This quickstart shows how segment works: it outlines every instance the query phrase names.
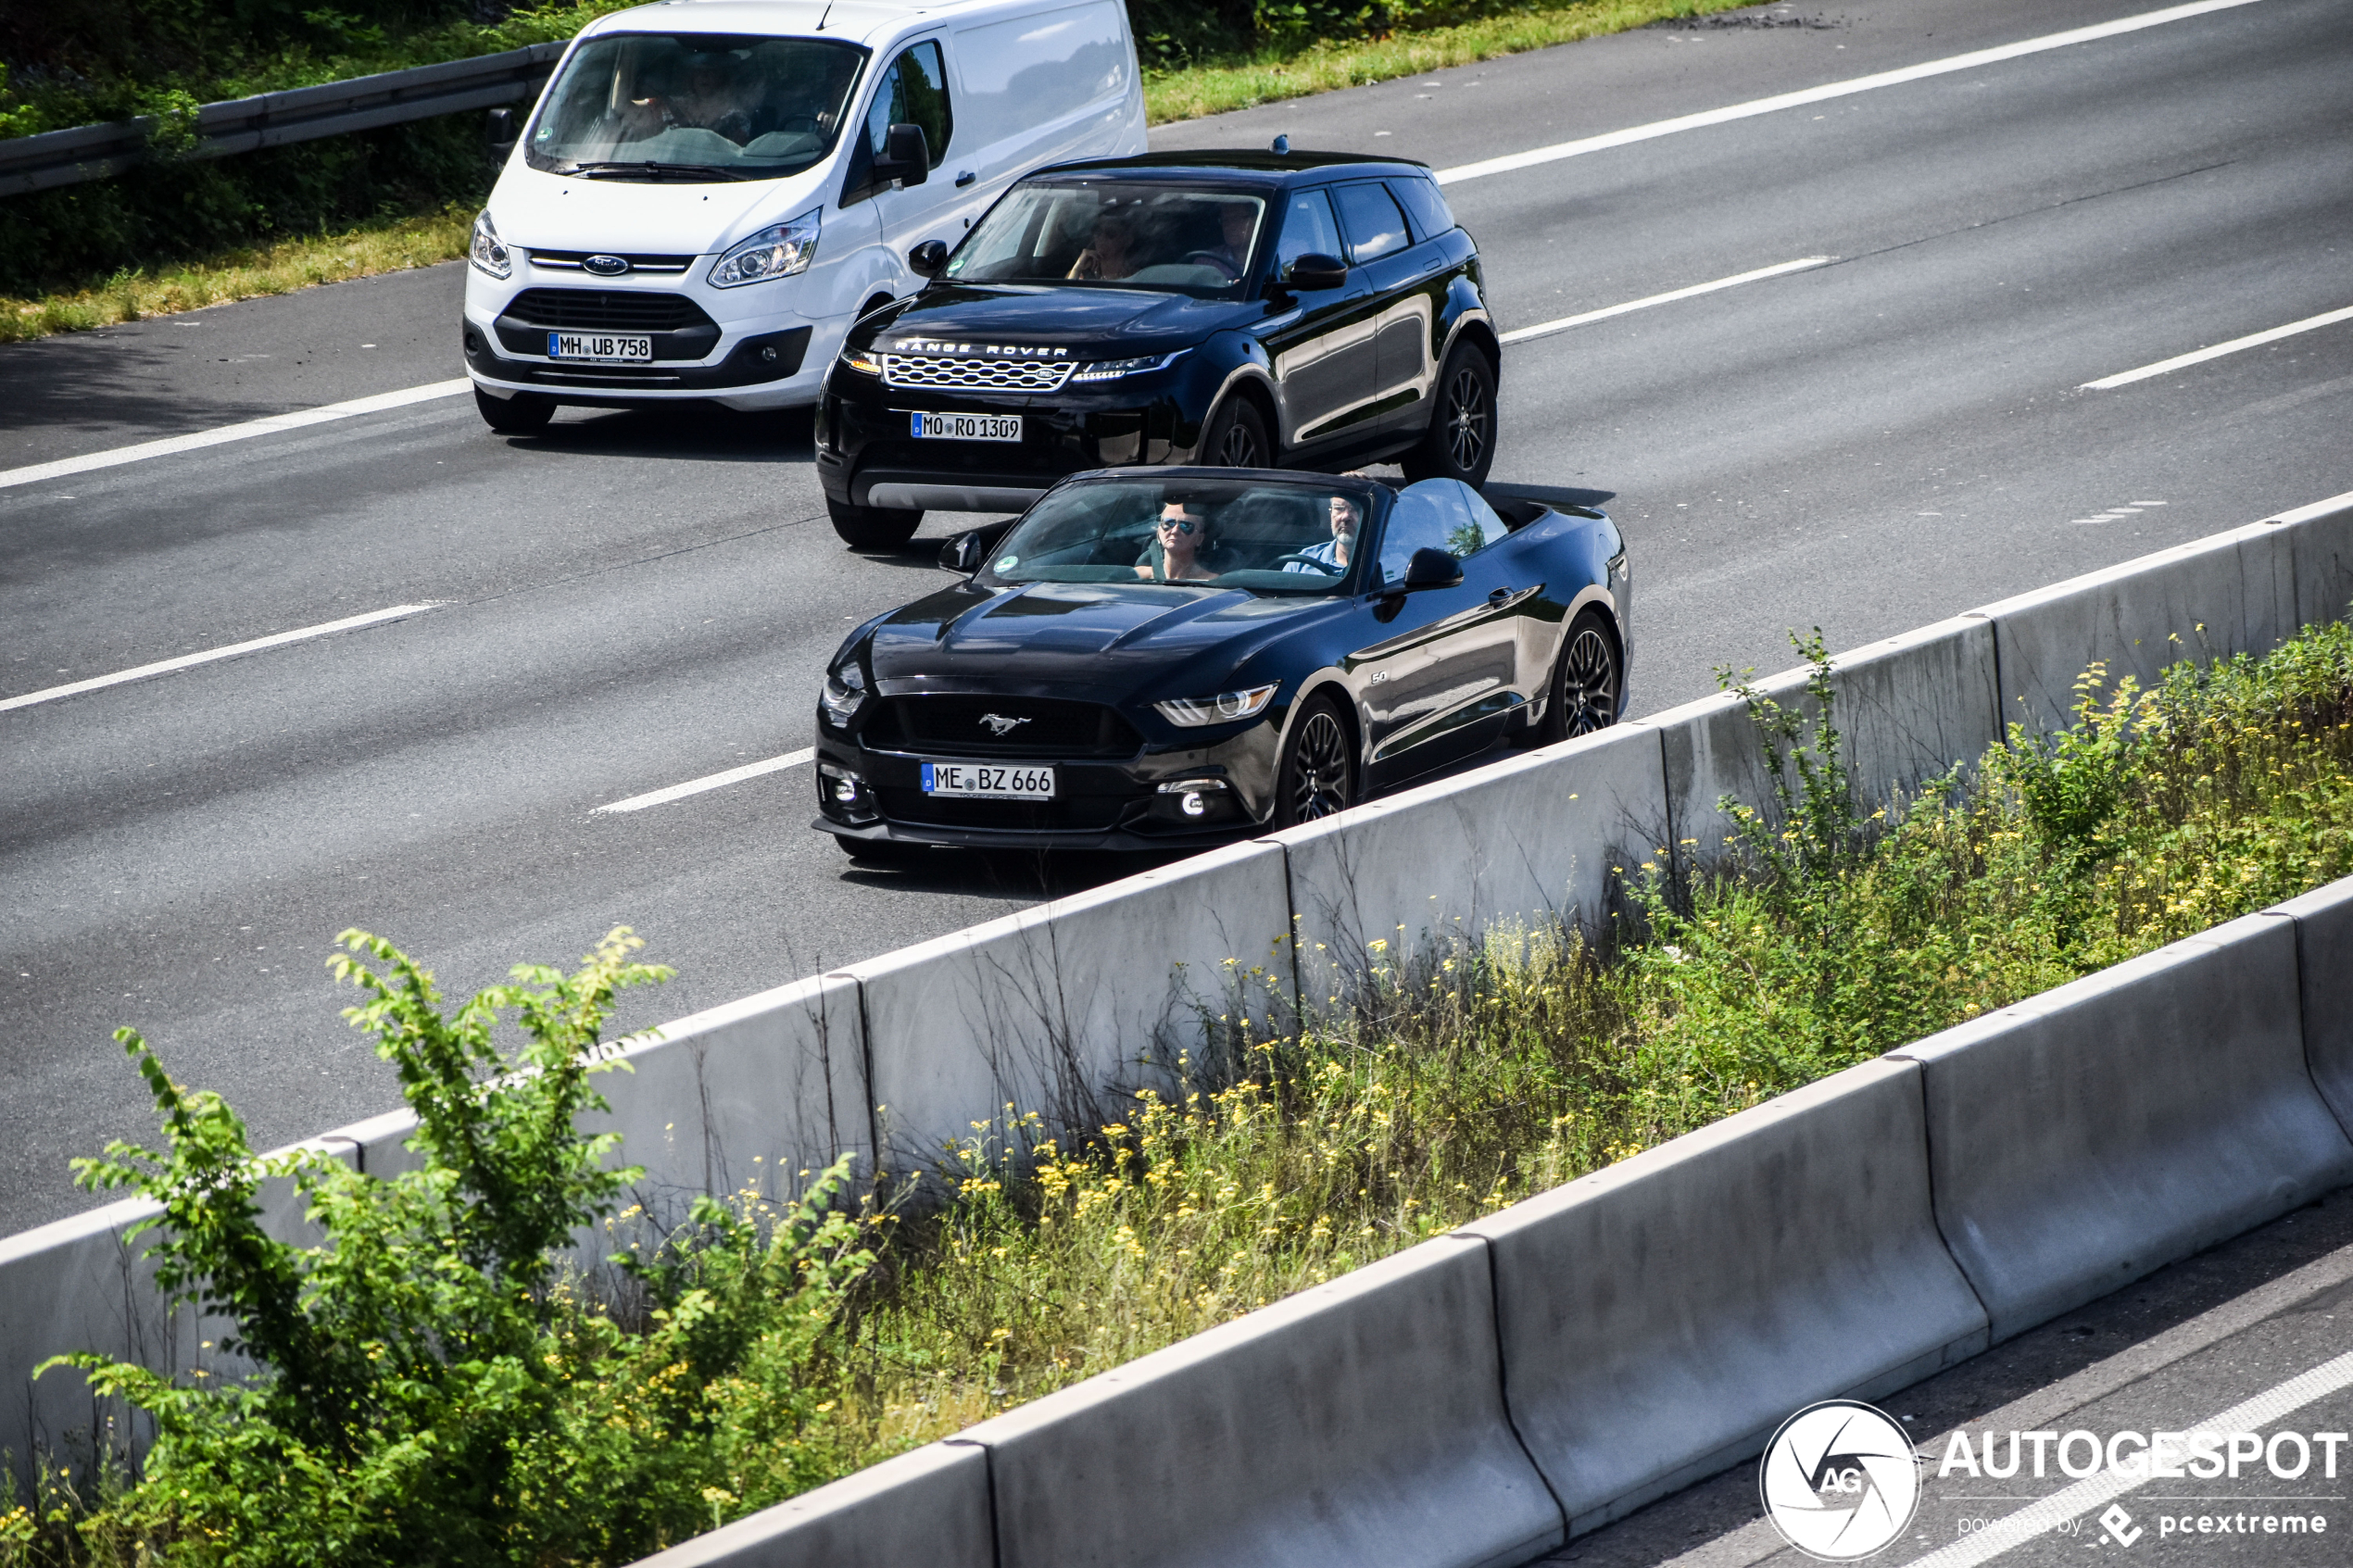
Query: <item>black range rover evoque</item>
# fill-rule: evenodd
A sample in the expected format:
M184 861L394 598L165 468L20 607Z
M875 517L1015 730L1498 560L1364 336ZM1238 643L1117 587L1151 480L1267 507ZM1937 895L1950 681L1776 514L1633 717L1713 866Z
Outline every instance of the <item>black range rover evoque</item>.
M837 531L854 546L903 545L927 510L1019 511L1063 476L1110 466L1175 464L1327 469L1395 458L1409 477L1484 482L1492 458L1500 350L1485 303L1478 249L1454 221L1428 168L1403 160L1281 150L1169 154L1048 168L1014 185L950 254L935 241L910 254L927 286L854 326L821 392L816 428L817 470Z

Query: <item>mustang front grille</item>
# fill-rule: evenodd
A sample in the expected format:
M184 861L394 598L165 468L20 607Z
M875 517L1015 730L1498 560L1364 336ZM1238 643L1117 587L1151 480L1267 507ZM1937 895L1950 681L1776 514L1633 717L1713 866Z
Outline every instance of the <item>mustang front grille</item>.
M1023 393L1051 393L1060 390L1076 367L1070 362L987 359L886 354L882 357L886 382L893 387Z
M1085 702L1027 697L986 697L965 694L884 697L861 734L868 747L918 752L937 757L1123 758L1135 755L1143 739L1114 709Z

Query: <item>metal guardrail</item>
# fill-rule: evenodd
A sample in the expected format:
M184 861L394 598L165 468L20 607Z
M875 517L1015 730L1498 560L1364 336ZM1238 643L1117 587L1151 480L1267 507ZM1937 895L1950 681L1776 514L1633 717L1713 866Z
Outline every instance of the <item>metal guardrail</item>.
M501 105L534 96L567 44L554 41L511 51L205 105L198 112L192 158L209 158ZM152 157L148 140L157 123L153 116L0 141L0 197L111 177Z

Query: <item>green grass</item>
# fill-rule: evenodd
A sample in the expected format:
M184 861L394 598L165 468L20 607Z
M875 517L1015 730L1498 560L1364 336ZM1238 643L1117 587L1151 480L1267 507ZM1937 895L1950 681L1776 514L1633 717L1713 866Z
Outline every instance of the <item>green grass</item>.
M1745 0L1580 0L1452 25L1365 39L1307 44L1272 44L1145 74L1148 118L1158 124L1400 77L1617 31L1662 19L1736 9ZM24 298L0 297L0 345L97 327L459 258L465 254L472 211L462 205L440 212L387 217L330 233L292 237L273 245L117 272L60 292ZM617 6L620 0L592 0L579 6L553 6L521 12L495 31L455 28L412 45L437 59L482 31L480 43L503 48L563 35ZM239 92L271 90L366 69L394 69L378 58L300 56L273 59L231 84Z
M1680 885L1652 865L1630 868L1644 927L1595 937L1541 929L1408 955L1374 944L1372 986L1353 1010L1285 1037L1215 1040L1225 1072L1180 1071L1171 1097L1142 1096L1114 1124L1074 1130L1019 1121L1014 1150L975 1135L944 1203L867 1206L853 1232L780 1212L749 1193L675 1235L653 1289L574 1280L543 1304L548 1436L515 1445L499 1538L512 1562L618 1562L1072 1383L1919 1037L2353 872L2353 627L2312 629L2267 659L2175 668L2153 692L2085 681L2075 727L2051 737L2022 735L1911 800L1858 808L1839 768L1834 709L1818 724L1751 697L1782 764L1776 800L1744 804L1712 871ZM88 1470L12 1513L0 1499L0 1565L137 1561L142 1541L204 1562L286 1562L341 1524L335 1497L271 1457L277 1493L228 1500L185 1450L139 1486ZM391 1490L370 1502L390 1522L421 1519L447 1504ZM398 1561L397 1553L351 1548L341 1562ZM241 1451L277 1452L247 1430ZM230 1422L206 1438L229 1451Z

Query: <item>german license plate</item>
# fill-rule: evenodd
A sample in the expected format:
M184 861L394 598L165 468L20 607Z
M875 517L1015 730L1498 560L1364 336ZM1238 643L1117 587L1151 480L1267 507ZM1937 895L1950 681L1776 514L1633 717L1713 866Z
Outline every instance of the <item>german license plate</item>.
M909 412L912 438L1017 443L1022 440L1023 418L1016 416L957 413Z
M551 358L612 363L648 363L653 358L651 339L648 335L563 332L550 332L547 335L547 356Z
M1052 768L966 763L922 762L922 787L925 794L941 797L1049 800L1053 798L1055 781Z

